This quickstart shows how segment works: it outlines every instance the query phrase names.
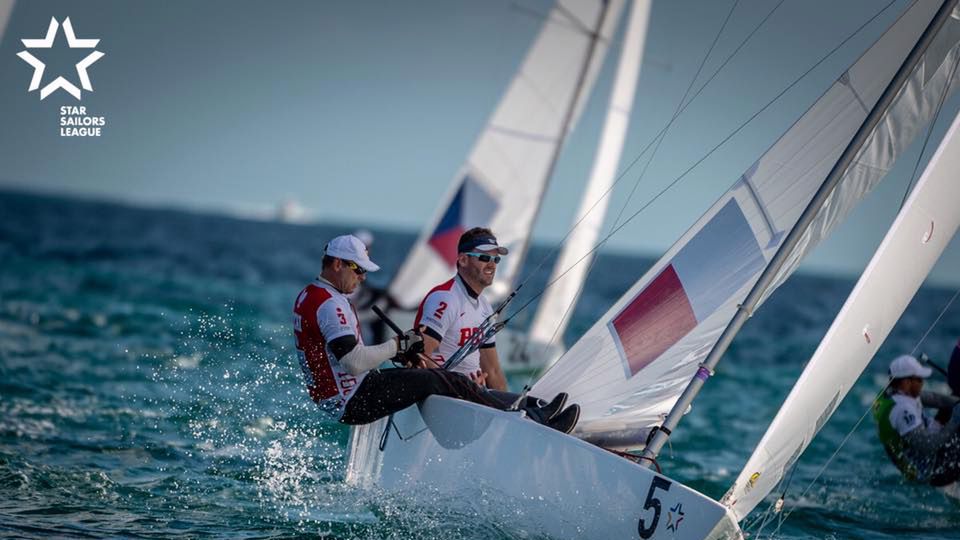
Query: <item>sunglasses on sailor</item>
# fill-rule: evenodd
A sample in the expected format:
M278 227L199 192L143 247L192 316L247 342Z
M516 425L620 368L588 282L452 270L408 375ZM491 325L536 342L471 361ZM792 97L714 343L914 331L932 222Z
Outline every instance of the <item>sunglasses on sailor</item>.
M501 256L497 255L492 255L484 253L471 252L463 253L468 256L477 258L480 262L487 263L493 260L494 263L497 264L501 261Z
M345 265L352 270L355 274L359 276L364 275L367 271L352 261L344 260Z

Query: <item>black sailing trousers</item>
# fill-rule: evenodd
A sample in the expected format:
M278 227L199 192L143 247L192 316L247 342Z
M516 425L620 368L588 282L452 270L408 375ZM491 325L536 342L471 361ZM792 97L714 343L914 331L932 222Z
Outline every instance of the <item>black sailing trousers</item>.
M439 395L462 399L501 410L507 410L513 403L508 398L511 394L499 392L495 394L476 384L463 374L439 369L397 368L384 370L373 370L368 373L346 405L340 423L352 425L365 424L406 408L432 395Z

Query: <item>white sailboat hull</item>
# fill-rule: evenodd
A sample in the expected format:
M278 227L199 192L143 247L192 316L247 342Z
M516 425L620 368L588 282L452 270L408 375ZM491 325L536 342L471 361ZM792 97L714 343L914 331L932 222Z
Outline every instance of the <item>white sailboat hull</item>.
M352 430L346 482L361 487L377 488L403 495L406 500L435 507L446 504L459 510L478 509L496 525L509 530L560 538L742 538L739 527L723 505L681 484L595 446L524 419L517 413L503 412L459 400L434 396L397 414L383 450L379 449L387 419Z

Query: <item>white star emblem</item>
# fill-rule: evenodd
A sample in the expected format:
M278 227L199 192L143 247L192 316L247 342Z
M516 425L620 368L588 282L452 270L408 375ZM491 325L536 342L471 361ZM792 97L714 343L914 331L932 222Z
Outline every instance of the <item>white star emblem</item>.
M87 72L88 67L104 56L104 53L94 50L76 65L77 72L83 89L89 91L94 91ZM60 87L80 101L82 91L62 76L59 76L40 90L41 101ZM16 55L35 68L28 91L38 90L46 65L25 49ZM23 45L27 48L51 48L60 25L56 19L52 17L45 37L41 39L21 39ZM70 48L94 48L99 44L100 39L78 39L75 35L70 19L66 17L62 26Z

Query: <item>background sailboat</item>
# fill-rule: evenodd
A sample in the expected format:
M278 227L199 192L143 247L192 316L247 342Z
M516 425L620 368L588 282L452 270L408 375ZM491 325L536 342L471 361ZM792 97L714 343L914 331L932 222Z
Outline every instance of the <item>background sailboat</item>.
M529 244L530 232L554 164L568 132L573 128L594 84L623 7L623 0L565 0L557 3L551 10L518 71L442 201L437 212L421 232L412 249L388 287L388 295L401 309L414 310L428 290L453 275L457 240L462 232L473 226L485 226L494 229L500 244L510 248L511 254L498 266L497 277L489 292L492 297L501 297L511 290Z
M549 279L550 284L540 300L528 330L524 333L504 332L498 345L505 370L512 371L538 369L555 361L564 351L562 337L581 291L592 261L593 248L598 241L610 199L607 195L614 182L630 118L640 71L650 14L650 1L636 1L632 5L621 47L619 62L591 175L580 201L570 232L563 243Z

